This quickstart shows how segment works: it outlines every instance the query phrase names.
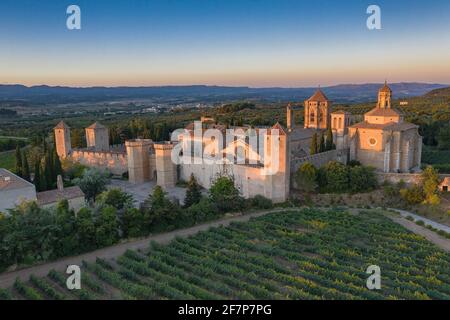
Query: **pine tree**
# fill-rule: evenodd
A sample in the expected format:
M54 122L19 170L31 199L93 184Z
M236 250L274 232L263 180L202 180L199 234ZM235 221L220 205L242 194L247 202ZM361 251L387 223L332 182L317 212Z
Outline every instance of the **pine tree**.
M310 149L310 154L313 155L318 153L318 138L317 133L314 133L313 137L312 138Z
M37 193L38 192L43 191L42 189L41 180L40 163L39 159L38 161L35 162L34 169L34 177L33 182L36 188Z
M334 145L333 140L333 135L331 127L332 126L328 127L327 132L326 143L325 147L326 151L332 150Z
M201 196L200 185L198 184L196 179L193 174L191 174L190 179L188 183L186 194L184 202L184 206L187 208L197 203L201 200Z
M15 172L17 175L21 177L23 174L23 173L22 154L20 150L20 149L19 145L16 146L15 159L16 164L15 167Z
M22 176L25 180L30 181L31 181L30 176L30 170L29 165L26 154L27 153L23 152L22 157L22 161L23 169Z
M321 134L319 149L319 153L321 153L325 151L325 143L324 134Z

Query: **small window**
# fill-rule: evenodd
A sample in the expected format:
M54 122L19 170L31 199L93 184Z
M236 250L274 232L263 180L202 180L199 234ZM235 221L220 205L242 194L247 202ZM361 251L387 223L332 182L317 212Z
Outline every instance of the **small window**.
M369 143L371 146L375 146L377 144L377 140L375 138L371 138L369 139Z

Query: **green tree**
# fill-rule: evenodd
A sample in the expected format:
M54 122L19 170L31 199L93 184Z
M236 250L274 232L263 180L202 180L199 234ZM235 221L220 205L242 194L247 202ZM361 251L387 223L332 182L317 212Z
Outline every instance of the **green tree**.
M22 157L23 162L22 160L23 169L22 176L25 180L30 181L31 181L30 174L30 169L26 153L24 151Z
M318 173L316 168L309 162L304 162L298 169L295 175L295 181L298 189L302 191L309 192L310 192L314 191L317 187L317 177Z
M230 178L225 176L221 176L215 180L209 191L209 196L211 201L216 205L220 212L224 212L237 211L242 209L244 204L243 198L239 195L239 191L234 187L234 181Z
M324 134L321 134L320 139L319 149L319 153L325 152L326 151Z
M119 239L119 226L117 216L117 211L114 207L110 206L106 206L100 209L100 213L95 222L96 231L95 235L96 243L98 247L110 246L116 243Z
M22 154L20 150L20 149L19 145L16 146L15 157L15 172L18 176L22 177L23 173Z
M95 202L97 196L102 192L106 190L106 186L109 181L106 173L94 168L91 168L84 170L83 174L81 178L77 178L73 180L74 184L78 185L84 193L88 201Z
M113 188L113 189L108 190L101 193L97 200L100 203L105 205L109 205L115 208L120 211L124 209L131 208L133 205L133 197L129 194L117 188Z
M84 141L83 137L82 130L78 129L73 129L71 132L71 144L73 148L80 148L84 147Z
M431 166L427 166L422 173L422 186L425 199L424 202L430 204L440 204L440 199L438 195L439 193L439 187L440 181L438 173L436 169Z
M366 192L374 190L378 187L378 181L376 176L375 169L371 167L361 166L354 166L349 168L349 191L356 193Z
M310 150L310 154L313 155L318 153L318 137L317 133L314 133L311 141Z
M143 208L145 224L145 229L147 232L154 231L161 231L176 227L180 221L177 221L180 216L180 208L174 203L167 198L166 194L161 187L157 185L153 190L153 194L149 195L149 197L144 203Z
M349 190L349 177L348 168L344 165L336 161L332 161L324 166L326 185L322 185L323 190L327 192L340 193L345 192Z
M128 208L125 212L122 217L121 224L121 228L123 232L123 236L126 238L133 237L137 237L145 235L144 227L145 223L144 214L139 210L135 208Z
M191 173L190 179L187 186L186 194L184 202L184 205L186 208L190 206L199 202L202 196L201 194L201 190L200 186L197 182L196 177L192 174Z
M334 148L333 135L332 130L330 125L327 130L326 140L325 149L327 151L332 150Z
M57 155L56 148L53 148L53 152L52 156L54 173L55 179L59 175L63 176L63 171L61 162L59 156Z
M73 211L69 209L69 204L67 200L62 200L57 204L55 219L56 217L56 224L58 227L58 233L57 235L58 239L55 250L57 255L60 256L72 255L79 251L76 230L76 222L75 215Z
M76 232L78 239L78 247L80 252L85 252L93 250L97 247L96 244L96 230L94 222L94 217L91 209L86 207L81 209L76 216Z
M441 150L450 150L450 125L447 125L440 128L439 131L437 138L438 144L438 148Z
M36 191L41 192L39 191L43 191L41 183L41 175L40 170L41 172L40 165L40 161L36 161L34 167L34 175L33 182L36 188Z

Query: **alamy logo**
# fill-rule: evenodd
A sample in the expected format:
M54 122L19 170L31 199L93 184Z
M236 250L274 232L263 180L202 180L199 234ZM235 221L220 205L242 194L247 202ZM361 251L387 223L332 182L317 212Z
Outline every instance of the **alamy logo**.
M367 14L371 14L370 15L367 20L367 28L370 30L381 30L381 8L377 5L370 5L367 9Z
M370 265L367 269L366 273L370 275L367 280L366 285L369 290L380 290L381 288L381 270L379 266L375 265Z
M81 10L79 6L75 5L71 5L67 7L66 13L71 15L67 18L66 23L66 25L69 30L80 30L81 28Z
M171 135L171 141L176 143L170 156L174 164L219 165L231 164L250 165L259 165L262 169L262 175L273 175L279 172L280 168L280 130L276 128L262 129L249 129L245 130L241 128L221 130L212 128L208 129L204 129L201 121L194 121L194 130L180 129L175 130Z
M79 266L75 265L69 265L66 271L66 273L70 275L67 279L66 284L67 288L70 290L80 290L81 288L81 270Z

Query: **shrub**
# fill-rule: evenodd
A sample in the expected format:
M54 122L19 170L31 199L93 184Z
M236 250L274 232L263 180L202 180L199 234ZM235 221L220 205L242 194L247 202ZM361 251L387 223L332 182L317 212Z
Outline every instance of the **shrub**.
M424 199L424 195L422 190L419 186L415 185L408 189L401 189L400 192L401 197L409 204L412 205L421 203Z
M244 199L239 195L239 191L235 188L233 180L228 177L223 176L216 179L209 191L210 200L216 205L220 212L226 212L237 211L241 210L244 206Z
M317 177L318 173L316 168L311 163L307 162L304 162L298 169L295 175L295 181L298 189L302 191L309 192L310 192L314 191L317 187Z
M248 199L252 208L263 209L269 209L273 207L273 201L261 195L256 195L255 197Z

